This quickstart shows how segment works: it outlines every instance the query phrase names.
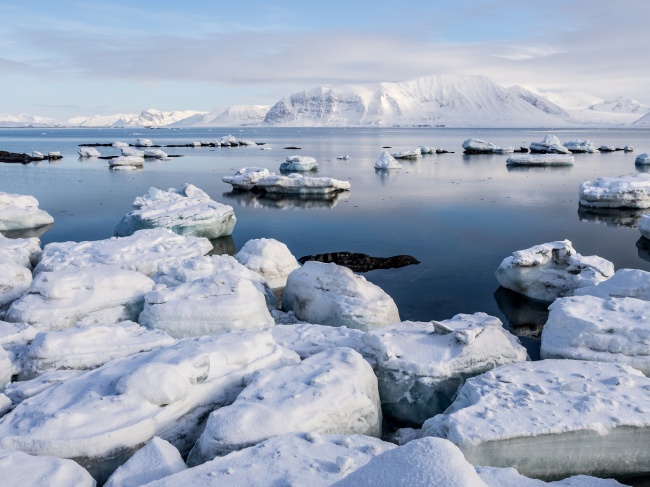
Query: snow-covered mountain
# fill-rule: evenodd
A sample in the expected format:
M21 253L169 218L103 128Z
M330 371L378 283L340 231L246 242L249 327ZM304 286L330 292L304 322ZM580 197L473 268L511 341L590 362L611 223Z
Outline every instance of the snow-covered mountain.
M588 106L591 111L602 111L634 114L641 115L650 112L650 106L641 103L633 99L618 97L613 100L608 100Z
M26 114L23 113L18 115L4 114L0 114L0 127L49 127L57 125L57 121L53 119L44 117Z
M564 118L569 118L570 116L568 112L559 106L537 92L532 91L519 85L515 85L507 89L509 92L548 114Z
M171 111L165 112L154 109L143 110L140 114L134 113L87 117L76 117L66 120L63 124L68 126L89 127L160 127L169 125L196 115L203 115L207 112L200 112L195 110L177 111Z
M647 113L640 118L632 123L634 126L639 127L649 127L650 125L650 113Z
M221 126L239 126L260 125L263 121L270 107L267 105L235 105L224 110L222 109L215 109L207 113L193 116L170 125L174 127L187 127L196 126L200 127Z

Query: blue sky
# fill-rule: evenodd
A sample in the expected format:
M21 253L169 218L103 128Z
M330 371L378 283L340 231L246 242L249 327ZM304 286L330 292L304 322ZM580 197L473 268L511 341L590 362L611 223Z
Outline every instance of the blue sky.
M0 39L0 113L30 113L62 119L73 116L139 111L146 108L171 110L224 108L233 104L271 104L291 92L315 86L400 81L430 74L483 74L504 85L523 84L554 91L581 90L609 99L622 94L650 104L649 40L645 34L650 4L639 0L543 0L388 1L272 2L168 1L46 1L25 0L0 4L3 33Z

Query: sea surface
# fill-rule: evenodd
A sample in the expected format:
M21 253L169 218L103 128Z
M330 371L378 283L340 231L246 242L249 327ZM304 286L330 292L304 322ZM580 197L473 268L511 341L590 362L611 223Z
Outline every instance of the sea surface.
M418 265L388 270L376 270L363 274L393 297L404 320L444 320L458 313L484 312L499 317L506 327L521 337L533 358L538 357L538 337L546 317L546 304L527 300L498 286L494 273L500 262L514 251L554 240L569 239L581 255L598 255L613 262L614 266L650 270L650 242L641 239L635 223L643 212L583 211L578 206L578 187L583 181L599 177L637 174L633 159L641 152L650 152L650 130L626 129L534 130L424 128L420 129L306 128L156 129L0 129L0 149L16 152L60 151L64 157L59 161L23 164L0 164L0 191L34 195L56 221L41 237L42 243L110 238L122 215L131 210L132 199L147 192L149 187L169 188L192 182L216 200L233 206L238 221L232 236L215 242L217 252L235 253L248 239L266 237L283 241L295 256L342 251L359 252L382 257L408 253L422 262ZM350 180L351 191L332 200L267 199L248 193L235 193L220 179L244 166L261 166L276 173L287 155L315 156L320 165L314 175ZM482 138L501 146L524 146L555 133L562 141L587 138L599 145L634 146L634 153L576 154L573 168L507 168L505 155L463 155L461 144L468 137ZM106 160L77 157L79 143L135 142L138 137L151 138L156 145L178 144L217 139L226 134L259 142L264 146L172 148L162 150L183 156L159 162L147 162L141 171L110 171ZM402 170L376 171L372 166L383 150L396 151L412 149L420 145L442 148L456 153L426 155L414 161L404 161ZM118 155L119 149L99 146L102 155ZM350 160L335 159L349 154Z

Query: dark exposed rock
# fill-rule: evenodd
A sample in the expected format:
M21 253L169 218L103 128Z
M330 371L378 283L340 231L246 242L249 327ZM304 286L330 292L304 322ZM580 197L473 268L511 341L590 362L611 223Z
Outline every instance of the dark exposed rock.
M372 270L398 268L421 263L410 255L399 255L385 258L381 257L373 257L367 254L346 252L334 252L330 253L304 256L297 260L302 264L308 261L316 261L326 263L333 263L350 268L353 272L367 272Z
M83 147L110 147L113 145L110 143L83 143L78 145L78 146Z
M41 157L35 157L31 155L22 153L14 153L6 151L0 151L0 162L7 163L20 163L25 164L36 161L50 160L61 159L63 156L56 154L45 154Z
M392 148L392 146L384 146L381 148L387 149L388 148Z
M301 150L301 148L299 147L292 146L288 146L283 148L284 149L297 150Z

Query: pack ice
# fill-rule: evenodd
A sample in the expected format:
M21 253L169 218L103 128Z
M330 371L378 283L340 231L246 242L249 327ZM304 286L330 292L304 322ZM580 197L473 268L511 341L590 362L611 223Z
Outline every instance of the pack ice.
M261 238L249 240L234 257L238 262L253 271L259 274L264 278L271 289L277 289L285 287L288 276L292 271L301 266L285 244L274 239Z
M504 365L466 381L454 402L445 412L430 419L423 424L422 435L446 438L460 447L468 461L474 465L516 468L522 475L545 479L556 479L578 474L606 477L650 472L650 451L645 447L650 439L650 418L648 404L650 397L650 380L637 370L625 365L574 360L543 360L536 362Z
M575 290L581 287L591 286L605 280L614 274L614 267L612 263L597 256L583 256L574 250L569 240L563 240L537 245L528 249L517 251L502 261L495 274L500 285L506 288L538 300L551 302L559 297L572 295Z
M248 191L252 190L260 179L272 175L268 169L259 167L241 167L233 176L223 176L221 181L232 185L233 189L248 190Z
M451 402L458 388L466 378L482 373L499 365L527 360L527 353L516 338L504 329L500 320L484 313L460 314L441 322L403 322L382 327L366 333L363 337L367 352L377 363L376 369L383 411L389 416L400 423L420 426L425 420L445 410Z
M283 308L294 312L299 319L312 323L330 326L345 326L366 331L378 327L400 321L397 307L391 297L380 288L369 282L362 276L353 273L350 269L335 264L309 261L289 275L283 298Z
M287 156L285 162L280 165L280 172L306 171L310 171L318 169L318 163L313 157L296 155L294 156Z
M374 165L374 169L398 169L403 167L392 155L385 151L384 150Z
M50 224L54 222L53 217L46 212L38 208L39 204L37 199L32 196L0 192L0 231L17 230L24 229L35 228Z
M167 228L180 235L185 235L201 237L212 239L231 234L236 222L236 218L232 207L218 203L210 199L206 193L191 184L185 184L177 189L171 188L166 191L155 188L150 188L147 194L136 198L133 203L134 210L124 216L115 229L115 236L129 236L141 229L161 227Z
M326 195L344 191L349 191L350 187L350 182L326 177L306 177L297 173L292 173L286 176L272 174L258 180L257 184L257 188L267 193L276 194L301 195L307 195L311 196Z
M650 174L641 173L635 176L605 177L598 178L593 181L587 181L583 182L579 189L579 201L581 205L589 207L608 208L650 208Z

